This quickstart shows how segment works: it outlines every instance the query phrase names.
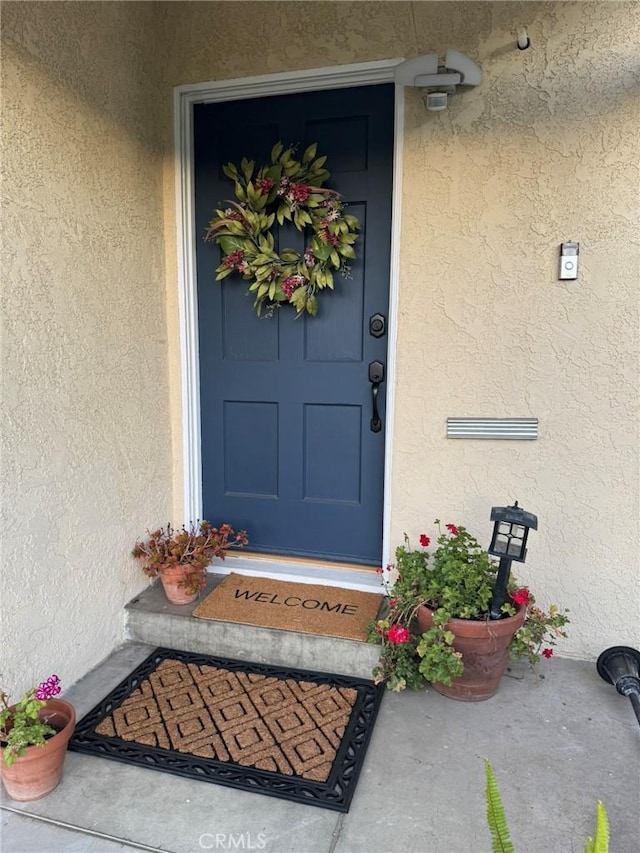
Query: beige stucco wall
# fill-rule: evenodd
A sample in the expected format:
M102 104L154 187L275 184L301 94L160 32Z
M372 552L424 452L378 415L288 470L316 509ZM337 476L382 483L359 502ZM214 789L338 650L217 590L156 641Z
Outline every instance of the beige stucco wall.
M406 56L455 46L479 61L485 75L482 87L454 98L447 113L426 114L415 91L408 91L406 105L395 435L390 488L394 539L427 531L434 516L464 524L487 541L489 506L516 498L541 519L522 575L544 604L553 599L571 607L573 622L565 653L589 657L613 642L638 644L638 207L638 6L634 3L120 3L7 3L3 4L3 156L2 603L1 616L2 680L14 694L55 669L68 685L122 640L122 605L145 583L128 558L132 540L150 524L182 516L181 431L171 87L187 83ZM453 442L443 438L447 415L539 416L541 437L533 443ZM581 241L581 275L577 282L559 283L556 276L558 244L570 238ZM524 53L513 49L513 30L526 23L534 46Z
M540 530L531 536L528 561L519 574L543 605L555 601L571 609L572 627L563 653L591 657L611 643L638 644L639 558L638 354L639 200L638 189L639 7L634 3L261 3L162 3L161 14L173 40L163 79L173 85L415 55L454 46L476 59L485 73L482 86L454 99L447 113L427 114L415 90L406 91L397 389L391 494L394 541L429 530L435 517L462 523L487 542L490 506L516 500L539 516ZM444 424L448 416L538 416L541 436L536 442L446 441ZM165 160L169 341L177 339L177 303L171 282L175 282L172 166ZM571 238L581 243L581 274L576 282L557 281L558 244ZM514 29L526 24L533 46L523 53L514 48ZM173 402L175 460L179 459L179 396ZM174 394L179 387L179 352L173 343L171 364Z
M163 270L160 148L158 142L157 76L160 60L153 6L146 3L4 3L2 13L3 212L2 379L2 552L0 681L13 696L55 671L67 687L123 640L123 604L147 583L128 555L134 540L147 527L171 516L171 495L166 326Z

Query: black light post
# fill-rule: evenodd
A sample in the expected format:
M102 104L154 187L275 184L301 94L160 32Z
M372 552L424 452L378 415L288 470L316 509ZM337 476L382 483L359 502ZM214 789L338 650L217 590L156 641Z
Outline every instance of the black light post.
M510 573L512 561L524 562L526 557L526 545L529 529L537 530L537 517L519 507L517 500L512 507L492 507L490 520L495 522L491 543L488 550L489 554L500 557L498 572L489 611L491 620L501 619L502 615L501 609L506 597L506 591Z
M637 719L640 725L640 651L630 647L616 646L607 649L601 653L597 661L597 670L599 674L606 682L614 685L618 693L629 698L631 702Z

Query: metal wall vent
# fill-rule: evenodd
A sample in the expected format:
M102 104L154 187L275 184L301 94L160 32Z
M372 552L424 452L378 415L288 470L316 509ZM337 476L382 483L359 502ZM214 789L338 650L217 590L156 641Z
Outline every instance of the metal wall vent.
M519 440L534 440L538 438L538 418L481 418L467 417L455 418L447 418L447 438L470 439L496 439Z

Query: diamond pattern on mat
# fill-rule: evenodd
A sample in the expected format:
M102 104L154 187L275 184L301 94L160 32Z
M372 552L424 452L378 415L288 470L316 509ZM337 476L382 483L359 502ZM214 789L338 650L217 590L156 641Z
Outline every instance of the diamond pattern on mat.
M251 699L254 706L261 716L273 710L294 704L296 699L290 688L289 683L280 679L255 676L249 681L247 673L240 673L238 677Z
M304 707L298 704L295 704L288 708L282 708L272 712L263 716L264 721L278 743L282 743L287 739L294 736L315 729L316 725Z
M325 781L328 776L336 754L336 750L318 729L313 732L300 734L282 743L282 751L289 760L294 770L294 774L319 781Z
M320 726L320 729L334 748L338 748L344 735L346 729L346 725L343 720L335 720Z
M239 696L244 694L245 690L237 675L231 672L211 666L199 666L195 664L188 664L189 671L203 698L208 707L217 701L232 696Z
M166 659L118 707L95 728L97 733L136 742L282 774L326 782L330 772L357 697L356 689L277 678Z
M212 741L217 737L221 745L219 734L206 709L201 709L194 709L191 713L165 721L165 726L173 748L183 752L190 752L195 744L201 745L208 741Z
M233 728L227 730L221 734L233 760L241 764L253 764L253 760L264 752L270 752L275 745L275 741L264 722L257 718L247 724L245 721Z
M348 714L356 699L357 693L354 689L333 689L326 685L320 685L324 690L314 692L303 700L302 704L319 727L338 720L342 720L347 713Z
M233 697L217 702L212 706L210 705L208 709L212 719L220 732L223 732L228 729L237 727L238 723L245 725L255 720L259 719L259 715L248 696L243 695L238 697Z
M130 694L127 700L99 725L96 729L96 733L107 736L116 736L129 741L136 741L149 745L170 748L170 744L164 726L162 716L159 709L150 683L146 680Z
M171 739L173 748L181 752L211 758L216 758L222 761L228 761L230 756L222 738L213 725L209 716L205 711L195 717L183 720L178 724L174 723L167 726L168 733Z
M178 689L183 686L188 686L193 685L194 681L187 667L183 666L179 662L170 660L165 660L147 677L153 689L156 694Z
M295 697L300 701L324 690L327 685L321 685L314 682L306 682L290 680L287 682Z

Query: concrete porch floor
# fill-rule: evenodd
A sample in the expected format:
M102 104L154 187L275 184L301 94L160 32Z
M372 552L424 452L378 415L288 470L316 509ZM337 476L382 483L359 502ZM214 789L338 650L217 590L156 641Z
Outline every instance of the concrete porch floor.
M485 818L483 757L489 758L496 773L516 850L522 853L567 853L584 850L585 839L593 830L596 799L604 801L611 823L611 853L636 853L640 845L639 730L630 702L600 680L593 663L558 659L543 663L544 679L536 679L526 666L504 678L498 695L483 703L467 704L445 699L434 691L385 695L351 808L347 815L200 782L76 753L68 753L61 785L44 800L28 804L14 803L3 794L0 837L2 853L111 853L140 850L192 853L204 850L264 850L268 853L406 853L476 853L492 849ZM128 642L64 694L81 717L152 650L152 646Z

